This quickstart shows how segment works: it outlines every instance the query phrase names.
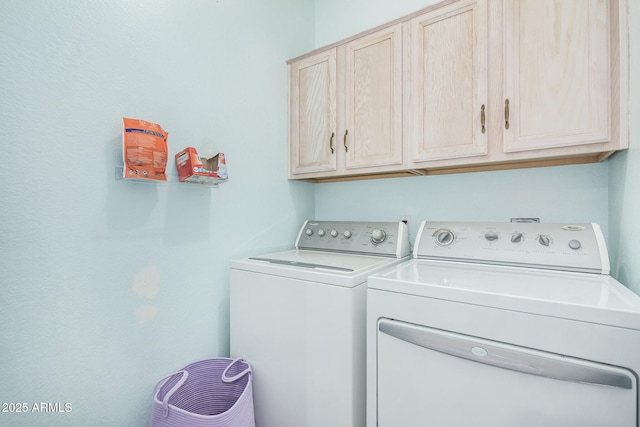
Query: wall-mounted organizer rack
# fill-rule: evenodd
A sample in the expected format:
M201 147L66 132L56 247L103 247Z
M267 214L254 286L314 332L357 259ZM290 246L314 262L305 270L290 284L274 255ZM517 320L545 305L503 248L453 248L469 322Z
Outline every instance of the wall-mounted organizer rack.
M123 120L123 167L116 167L115 176L117 180L151 183L163 183L175 181L182 183L197 184L208 187L215 187L228 181L228 177L225 156L222 151L210 157L201 157L194 147L187 147L174 155L177 174L172 177L166 171L168 164L168 148L167 143L168 133L158 124L139 119L125 118Z
M214 183L210 182L202 182L180 181L178 174L166 174L167 179L166 181L138 178L124 178L123 171L124 170L123 166L115 166L115 180L122 181L154 185L163 186L177 184L188 184L187 187L202 188L218 188L219 185L229 181L227 180Z

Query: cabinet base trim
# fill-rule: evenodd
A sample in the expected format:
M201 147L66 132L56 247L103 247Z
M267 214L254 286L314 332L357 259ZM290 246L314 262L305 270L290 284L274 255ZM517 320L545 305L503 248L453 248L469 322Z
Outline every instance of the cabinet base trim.
M322 183L374 179L438 175L459 173L492 171L555 166L597 163L607 159L616 151L609 151L611 152L599 153L575 157L535 160L530 160L513 162L474 165L466 166L453 166L437 168L413 169L391 172L371 174L340 176L335 176L323 178L292 178L314 183Z

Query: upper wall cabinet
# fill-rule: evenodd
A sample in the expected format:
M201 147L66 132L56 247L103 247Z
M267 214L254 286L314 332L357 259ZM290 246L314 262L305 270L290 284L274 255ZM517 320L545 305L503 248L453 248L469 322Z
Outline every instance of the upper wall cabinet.
M411 167L420 167L420 163L434 160L459 158L473 156L483 156L487 154L486 110L487 100L487 0L462 0L414 17L405 24L406 34L405 60L407 88L406 94L407 106L405 121L408 131L407 138Z
M338 63L345 68L340 75L344 77L344 89L339 93L344 94L343 104L344 110L342 127L344 155L344 171L376 170L388 166L400 167L402 163L402 33L401 25L396 25L352 41L339 48L343 61Z
M627 0L447 0L390 23L289 62L290 76L290 178L316 180L350 179L358 177L417 175L595 162L605 159L615 151L628 148L628 43Z
M336 171L336 158L335 154L336 132L336 47L305 58L289 65L290 90L289 123L290 175L310 173L324 173Z
M554 0L509 0L504 2L504 100L505 104L504 151L509 152L607 142L611 139L611 96L609 3L605 0L582 0L578 1Z
M341 45L289 62L290 98L290 178L310 178L354 174L376 173L400 169L403 161L402 142L402 64L401 25L395 25L355 39Z

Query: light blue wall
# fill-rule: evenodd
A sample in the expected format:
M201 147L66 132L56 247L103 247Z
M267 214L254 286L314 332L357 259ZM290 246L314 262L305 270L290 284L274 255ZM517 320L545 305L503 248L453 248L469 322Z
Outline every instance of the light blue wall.
M287 96L285 60L313 48L313 0L96 1L3 0L0 4L0 320L0 403L41 403L72 403L71 413L0 414L0 426L140 426L148 424L153 386L158 379L196 359L228 355L228 263L233 258L291 246L300 223L314 214L313 185L286 179ZM161 185L115 181L115 167L122 164L121 136L123 115L159 123L169 132L170 174L176 175L172 155L188 145L226 153L230 181L215 190L175 182Z
M629 31L630 49L630 92L631 96L629 116L630 128L630 149L626 152L616 156L610 162L610 230L611 240L610 251L613 259L612 274L640 295L640 149L638 145L640 141L640 2L633 0L629 0L629 9L630 27Z
M404 178L396 178L321 184L316 185L316 219L329 219L398 221L401 214L411 216L410 231L412 241L422 220L459 221L507 221L515 217L535 217L544 222L597 222L607 234L608 213L607 209L608 177L606 164L595 164L533 169L529 169Z
M69 403L72 413L0 414L0 426L135 426L148 424L152 387L158 378L196 359L228 354L228 260L289 246L304 218L396 220L401 215L411 215L413 235L420 219L504 220L513 216L538 216L547 221L594 221L609 225L616 272L621 280L640 291L640 273L636 253L640 238L638 149L601 164L511 171L314 185L286 180L286 78L285 60L428 5L419 1L312 0L151 2L147 1L67 2L3 0L0 4L0 270L0 403ZM121 164L121 119L124 115L158 122L169 131L170 155L189 145L227 153L231 180L216 190L171 183L163 185L129 183L114 180L115 167ZM632 93L637 93L639 4L631 0ZM631 105L631 143L638 139L640 112L637 94Z
M360 32L388 22L438 2L437 0L397 0L393 1L385 0L315 0L315 37L316 47L320 47L354 35Z

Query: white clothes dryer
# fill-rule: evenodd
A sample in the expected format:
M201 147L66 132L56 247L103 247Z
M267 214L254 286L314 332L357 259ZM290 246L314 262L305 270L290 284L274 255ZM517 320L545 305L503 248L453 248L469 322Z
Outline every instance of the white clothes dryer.
M403 223L306 221L302 226L293 250L231 261L230 296L231 357L242 356L251 363L254 375L253 387L256 423L257 427L363 427L365 423L366 359L366 283L368 275L410 259L407 225Z
M434 426L638 426L640 355L640 297L609 276L609 260L602 232L596 224L478 223L422 222L416 241L412 260L370 277L368 283L367 343L368 349L367 426L391 427Z

